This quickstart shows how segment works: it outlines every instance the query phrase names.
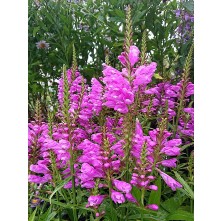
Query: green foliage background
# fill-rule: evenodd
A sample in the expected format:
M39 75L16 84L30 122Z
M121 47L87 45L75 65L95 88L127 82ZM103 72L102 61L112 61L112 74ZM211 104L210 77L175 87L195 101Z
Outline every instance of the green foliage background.
M73 42L75 44L77 55L78 68L87 79L94 77L100 76L102 72L102 65L105 61L105 53L109 54L110 63L114 67L119 68L119 63L116 57L123 51L125 19L125 8L129 3L132 7L133 35L134 44L141 48L142 31L147 30L147 50L149 59L158 63L158 73L163 76L170 76L183 68L184 62L189 50L192 40L185 42L181 41L177 43L175 35L175 31L180 21L175 15L175 10L179 8L184 8L193 14L193 1L181 3L175 0L170 0L165 2L161 0L95 0L77 0L69 2L65 0L29 0L28 37L29 46L28 49L28 67L29 115L30 119L34 113L34 105L37 99L39 99L43 108L43 112L46 112L46 104L50 92L51 102L55 103L57 85L56 81L61 75L63 63L69 68L72 63ZM48 50L38 49L35 44L41 40L44 40L51 45Z

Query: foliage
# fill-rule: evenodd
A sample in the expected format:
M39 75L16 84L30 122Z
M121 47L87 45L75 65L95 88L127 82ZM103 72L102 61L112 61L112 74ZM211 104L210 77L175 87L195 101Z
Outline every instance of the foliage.
M105 55L109 55L110 62L113 67L118 68L120 64L116 58L120 54L124 40L125 20L124 10L127 4L132 5L133 36L133 40L140 49L142 34L146 29L147 33L146 47L148 59L154 61L158 62L157 72L161 76L173 76L181 73L183 68L184 62L190 47L192 41L192 37L187 41L178 41L179 35L176 28L182 23L182 18L176 17L175 9L187 9L189 13L193 13L193 7L191 1L182 3L172 0L168 1L156 0L124 0L118 1L114 0L108 1L104 0L72 1L61 0L57 1L53 0L29 0L29 17L28 21L29 29L28 33L29 49L29 85L29 117L33 119L34 109L34 105L37 99L41 102L43 114L47 112L46 107L46 103L50 102L49 97L52 103L56 102L56 93L57 81L62 71L63 64L69 67L72 63L73 42L75 44L77 55L78 68L85 77L89 80L93 77L101 76L102 65L105 61ZM35 44L43 40L49 44L49 49L38 49Z

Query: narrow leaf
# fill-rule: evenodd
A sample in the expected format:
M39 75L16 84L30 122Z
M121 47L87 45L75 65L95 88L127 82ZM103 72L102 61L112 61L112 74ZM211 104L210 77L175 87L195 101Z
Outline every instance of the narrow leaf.
M51 200L53 196L56 192L62 188L63 188L63 187L67 182L71 180L71 177L70 177L66 179L61 182L55 189L50 196L49 199L50 204L51 204Z
M35 215L37 210L37 206L36 208L29 218L28 221L34 221L35 219Z
M180 220L185 221L192 221L194 220L194 216L193 214L183 210L178 210L168 216L166 219L167 220L173 220L171 221L177 220L182 221Z
M194 192L193 191L183 178L175 171L174 172L174 173L178 181L183 185L184 189L189 195L191 199L194 199Z

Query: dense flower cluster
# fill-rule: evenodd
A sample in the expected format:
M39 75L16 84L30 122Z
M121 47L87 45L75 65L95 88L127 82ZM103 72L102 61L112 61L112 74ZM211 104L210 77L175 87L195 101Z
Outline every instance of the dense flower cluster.
M157 64L153 62L148 65L138 66L140 50L135 46L131 46L128 55L124 52L118 57L123 66L122 72L105 64L102 77L98 79L92 78L90 88L81 74L77 70L74 74L70 68L59 81L58 91L59 111L58 116L61 122L53 124L51 130L48 124L42 122L38 124L33 122L29 123L29 151L30 167L29 182L40 184L55 182L56 178L55 169L60 173L60 180L74 176L75 185L87 189L90 193L86 207L97 209L108 196L116 204L121 204L127 201L138 204L138 200L133 195L131 187L135 186L146 191L157 191L158 187L153 183L159 174L172 191L183 186L164 172L163 168L176 168L177 158L180 153L180 147L183 142L183 136L193 136L193 107L184 107L178 120L177 131L168 131L165 123L172 122L177 116L177 111L183 90L183 81L173 84L169 82L163 82L156 85L151 84ZM144 133L144 129L140 121L139 116L156 117L155 127ZM193 84L189 82L185 88L184 100L189 103L189 98L193 93ZM128 164L125 159L129 159L132 164L130 177L124 176ZM131 124L132 136L128 137L125 131L125 124ZM63 109L68 107L69 121L65 122ZM159 205L151 204L144 207L153 210L157 210ZM65 184L63 188L72 188L73 179ZM68 106L65 106L65 95L67 88L68 83ZM135 118L139 117L135 120L135 129L129 119ZM130 71L127 70L128 58L130 65ZM137 110L134 115L133 110Z

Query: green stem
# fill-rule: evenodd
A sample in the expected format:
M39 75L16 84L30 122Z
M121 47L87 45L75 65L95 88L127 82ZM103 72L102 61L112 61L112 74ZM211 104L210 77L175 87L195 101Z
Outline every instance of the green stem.
M72 181L72 189L73 197L72 195L73 203L75 206L77 203L76 198L76 194L75 179L74 163L73 151L72 148L72 144L70 147L70 157L71 155L70 162L70 166ZM77 216L77 212L75 207L73 207L73 211L74 221L77 221L78 220Z
M145 190L143 187L141 190L141 202L143 208L144 206L144 200ZM141 216L141 221L143 221L144 220L143 213L142 211Z
M59 221L61 221L62 220L61 216L61 212L59 211L58 213L58 217ZM56 193L56 198L59 203L59 196L57 191Z
M144 199L145 189L143 187L141 190L141 203L143 207L144 205Z

